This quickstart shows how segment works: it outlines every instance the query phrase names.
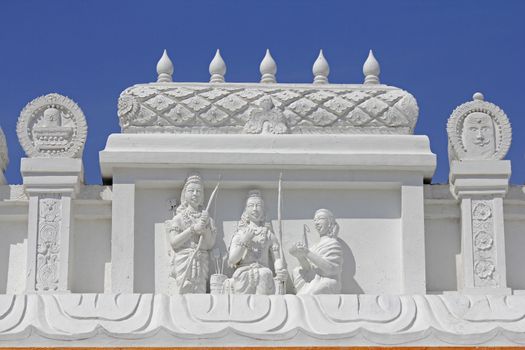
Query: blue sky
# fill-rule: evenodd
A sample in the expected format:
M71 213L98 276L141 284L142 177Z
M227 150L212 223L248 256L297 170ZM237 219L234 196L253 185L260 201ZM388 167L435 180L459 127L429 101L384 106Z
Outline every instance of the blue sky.
M470 99L475 90L483 92L486 99L502 107L512 123L514 140L507 158L512 160L512 183L522 184L525 180L525 139L519 136L525 128L525 68L525 1L423 1L419 0L377 1L283 1L70 1L1 1L0 6L0 123L7 137L11 162L6 173L9 183L20 183L20 158L24 155L16 136L16 122L21 109L31 100L46 93L57 92L73 98L85 112L88 124L88 139L84 154L87 184L101 183L98 156L109 134L118 132L117 99L121 91L133 84L155 81L155 65L166 47L174 63L174 81L209 81L208 64L219 47L228 67L226 79L233 82L255 82L260 79L258 67L266 48L270 48L278 67L277 79L281 82L312 82L311 67L321 47L331 66L331 83L362 83L362 65L371 47L381 65L381 82L408 90L417 98L420 110L416 133L430 136L432 151L438 155L438 166L432 182L446 182L448 175L446 120L456 106Z

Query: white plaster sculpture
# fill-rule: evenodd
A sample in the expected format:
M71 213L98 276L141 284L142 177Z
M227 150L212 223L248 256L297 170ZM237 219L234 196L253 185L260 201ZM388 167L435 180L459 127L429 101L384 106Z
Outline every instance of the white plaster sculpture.
M263 294L268 295L275 294L276 288L275 284L286 280L288 276L281 254L280 244L272 229L270 224L266 222L264 203L261 192L257 190L251 190L248 195L245 208L231 241L229 249L229 265L235 268L232 278L225 281L225 291L236 294ZM274 282L274 276L270 266L270 254L273 261L276 276Z
M367 58L363 66L363 73L365 76L364 84L379 84L380 82L379 81L380 67L379 63L375 57L372 50L370 50Z
M224 75L225 77L226 71L226 65L220 53L220 49L217 49L216 53L213 59L210 63L209 67L210 79L210 83L223 83L225 80Z
M253 111L260 110L261 101L269 97L284 115L289 132L293 134L412 134L417 121L419 111L417 102L411 94L401 89L383 85L356 86L337 84L283 84L203 83L152 83L132 86L121 93L118 104L118 115L123 133L134 133L241 134Z
M46 95L35 99L25 106L20 115L17 126L17 133L20 143L26 154L30 157L65 157L80 158L82 154L87 134L87 127L84 115L82 111L76 103L67 97L54 93Z
M271 97L267 96L260 99L260 108L252 111L250 118L243 128L244 133L251 134L284 134L288 133L288 128L286 124L286 119L281 111L274 104Z
M7 167L7 166L9 162L8 149L6 140L5 135L1 127L0 129L0 173L4 174L3 173ZM0 183L3 183L2 179L1 181L0 179Z
M473 94L473 101L462 104L455 109L448 120L447 129L449 144L449 158L452 160L478 160L503 159L508 151L512 139L510 123L505 113L497 106L489 102L484 101L484 97L480 92Z
M294 256L298 259L300 266L294 269L292 276L292 280L298 295L307 294L339 294L341 291L341 277L343 262L343 253L341 245L337 238L339 227L332 212L326 209L320 209L316 211L314 218L315 227L320 236L320 240L315 246L310 249L307 244L306 229L304 240L296 243L289 249L290 254Z
M157 81L161 83L170 82L172 81L172 77L174 69L173 64L171 60L168 55L166 50L164 50L163 54L159 60L156 69L158 74L158 78Z
M264 83L276 83L276 78L277 66L269 50L270 49L267 49L264 57L260 64L261 81L259 82Z
M213 248L216 238L216 229L213 221L204 207L204 186L201 178L197 173L188 177L182 190L180 204L173 219L166 221L166 228L168 237L172 250L171 262L172 270L169 277L175 281L171 289L172 294L199 293L205 293L209 272L209 250Z
M503 200L508 189L508 181L511 173L510 162L503 160L510 146L511 140L511 127L506 115L500 108L493 104L484 101L482 93L475 93L472 101L462 104L454 110L447 123L447 129L449 142L450 176L450 189L454 196L459 199L461 211L461 252L457 257L458 290L463 293L480 294L510 294L511 290L507 287L505 241L503 213Z
M319 55L315 62L314 63L312 70L314 76L314 80L313 83L316 84L327 84L328 82L328 77L330 70L329 65L325 57L324 58L323 50L320 50Z

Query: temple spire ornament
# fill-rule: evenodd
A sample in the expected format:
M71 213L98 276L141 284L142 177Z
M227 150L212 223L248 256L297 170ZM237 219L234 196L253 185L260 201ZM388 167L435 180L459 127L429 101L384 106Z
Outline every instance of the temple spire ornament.
M158 82L172 82L173 68L173 64L171 60L168 55L166 50L165 49L162 56L160 59L157 64L156 68L158 76L157 81Z
M267 48L265 56L261 62L260 65L261 81L259 82L264 83L276 83L276 78L277 66L270 52Z
M374 56L373 52L371 49L367 58L363 66L363 73L365 77L364 84L379 84L380 67L379 63Z
M314 62L312 70L314 76L314 80L313 83L316 84L327 84L328 82L328 76L330 72L329 64L323 54L323 50L321 49L319 53L319 55L315 62Z
M477 92L473 94L473 100L476 101L484 101L484 96L481 92Z
M216 53L209 66L209 72L211 76L210 79L210 83L222 83L225 81L224 77L226 73L227 70L226 65L222 57L221 56L220 51L221 50L217 49Z

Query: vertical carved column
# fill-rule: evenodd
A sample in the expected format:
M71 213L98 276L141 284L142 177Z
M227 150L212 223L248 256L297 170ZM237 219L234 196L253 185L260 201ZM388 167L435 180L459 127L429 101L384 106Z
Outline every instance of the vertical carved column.
M62 222L61 208L62 208L60 195L42 195L38 197L38 217L36 247L35 290L38 291L54 291L59 289L59 282L60 278L59 273L61 245L61 220Z
M69 273L70 241L73 233L74 211L72 205L72 200L79 189L82 177L82 163L80 159L57 159L23 158L21 166L25 190L29 198L28 227L28 244L26 292L69 292Z
M82 154L87 134L87 127L83 113L75 102L64 96L52 93L35 99L26 105L21 112L17 126L17 135L22 147L29 158L22 158L21 169L25 191L29 198L26 286L26 292L65 292L69 290L69 274L70 238L73 232L74 215L72 205L72 200L78 191L83 178Z
M505 254L503 199L507 192L511 169L510 161L503 160L510 146L511 140L511 127L506 115L497 105L484 101L484 97L480 92L473 94L473 100L460 105L452 112L447 124L447 129L449 144L450 174L450 190L460 202L461 212L461 252L457 257L458 290L463 293L476 294L510 294L511 290L507 288Z
M498 191L494 189L484 191L479 187L475 188L464 184L458 187L456 183L462 181L460 173L462 164L453 164L453 171L450 176L455 180L453 187L454 193L460 201L461 211L461 252L457 257L458 291L468 294L510 294L511 290L507 286L506 275L505 242L503 216L503 202L502 198L505 192L504 186Z

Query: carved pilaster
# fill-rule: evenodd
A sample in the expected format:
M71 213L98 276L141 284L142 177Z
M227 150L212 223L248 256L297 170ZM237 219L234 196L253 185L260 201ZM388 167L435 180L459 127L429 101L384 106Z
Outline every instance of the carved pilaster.
M60 254L61 246L60 242L62 217L61 212L62 207L60 195L47 195L39 196L38 201L39 211L38 220L36 269L35 286L35 291L56 291L59 287L59 277Z
M451 165L451 189L453 193L460 202L461 212L461 252L457 257L458 291L468 294L510 294L511 290L507 288L506 275L504 222L503 217L503 198L507 189L510 172L510 163L506 161L453 161Z
M29 199L28 224L28 242L26 291L42 293L49 292L69 292L69 280L70 239L73 235L74 212L72 206L72 200L78 191L82 176L82 163L80 159L55 158L46 159L40 158L23 158L21 165L25 191Z

